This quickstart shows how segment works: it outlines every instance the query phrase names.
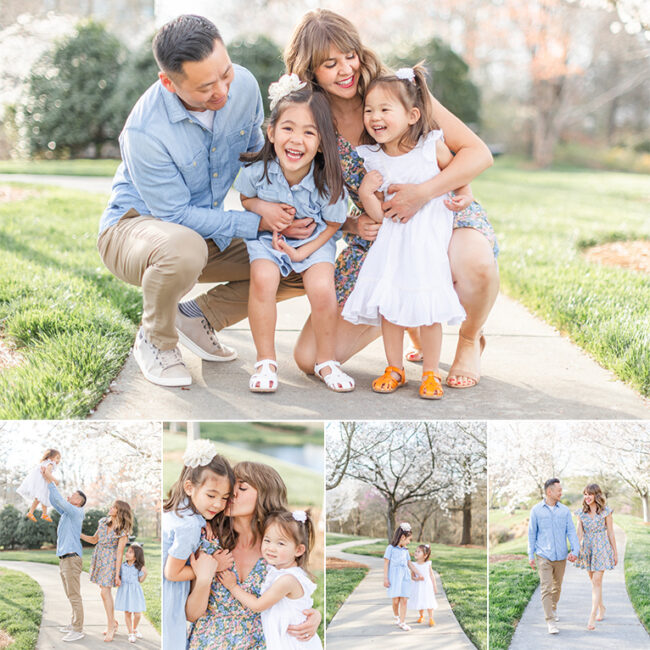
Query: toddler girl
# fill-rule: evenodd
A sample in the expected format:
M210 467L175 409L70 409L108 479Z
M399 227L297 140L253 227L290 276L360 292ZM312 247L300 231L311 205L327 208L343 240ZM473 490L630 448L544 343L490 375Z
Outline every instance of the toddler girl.
M407 604L407 609L414 609L419 610L419 615L418 623L422 623L424 619L424 610L427 609L429 616L429 626L434 626L433 610L439 608L435 596L437 592L435 579L429 559L431 553L430 546L426 544L422 544L417 547L414 554L416 561L414 565L416 571L422 579L415 582L412 587L411 595Z
M206 440L191 442L184 455L184 466L179 478L172 487L164 504L162 524L163 534L163 650L176 650L186 646L186 628L185 605L194 573L188 562L190 555L196 552L199 546L202 528L210 521L212 530L216 530L214 519L223 512L228 502L234 482L234 474L227 460L217 454L214 444ZM215 556L218 560L219 570L225 570L233 564L229 551L216 551ZM208 525L208 535L212 532Z
M412 536L411 527L409 523L401 523L395 532L391 543L387 548L384 555L384 585L388 590L388 595L392 600L393 611L396 625L407 632L411 629L405 622L407 606L407 600L411 594L412 584L411 575L415 581L421 579L410 559L407 546Z
M259 214L274 228L273 233L262 231L256 239L247 241L251 270L248 315L257 352L256 372L250 378L249 387L252 392L275 392L278 386L276 353L274 343L276 319L276 296L280 279L293 271L301 274L312 311L311 316L316 338L317 352L314 372L332 391L346 392L354 389L354 380L342 371L334 358L336 321L338 316L334 284L335 235L346 218L347 202L337 150L337 143L328 101L322 93L314 92L295 75L286 75L270 87L271 113L263 149L257 153L242 153L241 160L247 163L233 185L241 194L242 205L248 210ZM317 223L313 235L303 240L286 239L279 233L296 217L311 218Z
M419 66L401 69L394 75L381 76L371 81L366 92L364 109L365 141L375 143L356 148L368 171L358 191L366 213L382 225L360 271L357 282L342 311L342 317L353 323L381 325L388 365L384 374L372 383L374 392L389 393L406 384L402 358L404 329L420 327L424 371L418 395L427 399L440 399L443 394L439 366L442 333L441 322L460 323L466 315L454 290L447 253L453 225L453 214L444 204L444 196L429 200L407 223L384 220L379 190L384 191L394 183L421 183L434 176L453 159L432 116L431 103L423 68ZM459 206L471 200L468 187L456 191Z
M262 585L259 598L247 592L238 584L236 575L231 570L218 575L219 580L244 606L256 612L261 612L264 635L267 650L320 650L322 645L317 634L305 642L287 634L287 627L292 624L300 624L306 620L303 611L312 607L313 601L311 597L316 585L306 570L310 551L314 543L314 527L308 512L302 511L280 511L267 516L261 547L262 556L269 565L267 575Z
M53 522L47 513L48 507L51 505L48 492L48 484L43 475L42 470L46 471L50 477L53 469L61 462L61 455L59 451L55 449L47 449L38 465L33 468L17 489L17 493L21 495L27 502L31 504L26 517L36 523L34 512L40 502L42 510L41 520L42 519L48 522ZM52 477L53 484L58 485L59 481Z
M146 579L147 573L143 549L139 544L133 543L126 549L125 558L120 570L120 584L117 590L114 609L125 612L125 621L128 633L128 642L135 643L137 638L142 638L142 634L137 630L141 617L141 613L146 610L144 594L140 583Z

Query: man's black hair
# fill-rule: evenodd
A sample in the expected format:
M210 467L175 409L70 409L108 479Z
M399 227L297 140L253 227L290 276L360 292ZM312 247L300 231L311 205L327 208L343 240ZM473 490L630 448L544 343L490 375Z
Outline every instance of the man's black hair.
M162 26L156 35L152 44L154 56L161 71L179 75L183 75L183 64L187 61L202 61L213 52L216 39L223 44L223 40L216 26L207 18L196 15L189 14L179 16Z
M544 493L551 486L557 483L560 483L560 480L557 478L550 478L545 482L544 487Z
M82 500L82 502L80 507L82 507L86 504L87 498L85 494L82 490L77 490L76 493L81 496Z

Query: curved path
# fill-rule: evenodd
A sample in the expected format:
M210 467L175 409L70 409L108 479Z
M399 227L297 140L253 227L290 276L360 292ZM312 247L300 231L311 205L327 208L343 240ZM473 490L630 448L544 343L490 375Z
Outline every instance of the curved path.
M590 650L610 650L617 648L632 650L650 647L650 637L636 615L627 593L623 569L625 553L626 537L622 529L616 525L615 530L619 560L615 569L605 572L603 583L603 598L606 609L605 620L596 623L596 630L588 631L586 626L591 606L591 586L586 571L575 567L572 563L567 562L558 609L560 620L557 624L561 631L556 635L548 634L541 603L540 587L535 591L516 629L510 646L510 650L532 650L586 648Z
M52 650L67 647L74 649L93 650L105 649L122 650L137 648L148 650L161 650L161 636L143 614L139 628L144 638L137 640L136 644L128 643L123 612L116 612L119 628L113 642L109 644L103 642L103 633L106 621L99 588L90 582L88 572L81 572L81 589L84 606L84 638L76 642L66 643L61 641L64 633L59 632L59 627L70 623L71 608L64 592L59 573L59 566L35 562L11 561L0 561L0 566L25 573L38 582L43 592L43 610L36 650Z
M326 650L378 650L382 649L417 650L424 648L451 650L470 650L475 648L463 631L453 613L445 595L439 575L434 571L436 582L438 609L434 611L435 627L431 628L426 624L416 624L418 612L407 611L406 621L413 629L409 632L403 631L394 624L391 604L383 584L383 558L347 553L345 549L362 544L367 544L383 540L361 540L329 546L325 550L328 557L335 557L367 565L371 569L340 608L326 629Z

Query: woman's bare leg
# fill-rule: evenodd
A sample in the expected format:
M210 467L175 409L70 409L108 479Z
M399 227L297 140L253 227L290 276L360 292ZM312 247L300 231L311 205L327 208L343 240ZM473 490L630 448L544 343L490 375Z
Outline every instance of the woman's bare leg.
M602 603L602 583L604 571L594 571L591 578L592 584L592 606L588 624L588 629L595 629L595 623L599 607Z
M112 641L117 627L117 621L115 620L114 609L114 605L112 595L112 589L109 587L100 587L100 591L103 604L107 618L107 632L104 641L108 642Z
M472 228L458 228L453 231L449 247L449 259L456 292L466 312L466 318L460 329L456 352L447 380L448 385L455 387L470 387L476 384L480 373L480 347L479 340L483 326L493 306L499 291L499 276L491 245L483 234Z

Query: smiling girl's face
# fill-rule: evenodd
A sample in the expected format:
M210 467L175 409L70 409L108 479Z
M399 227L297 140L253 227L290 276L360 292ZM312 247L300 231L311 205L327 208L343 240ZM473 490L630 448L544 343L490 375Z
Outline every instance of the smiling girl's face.
M418 547L415 551L414 554L415 559L420 562L424 561L424 554L421 548Z
M61 461L61 456L60 454L56 454L58 455L54 456L52 460L54 461L54 463L58 465Z
M135 561L135 554L134 550L130 547L128 547L125 552L125 557L127 562L131 564Z
M402 535L398 544L401 547L406 547L411 539L411 535L410 534L408 535Z

